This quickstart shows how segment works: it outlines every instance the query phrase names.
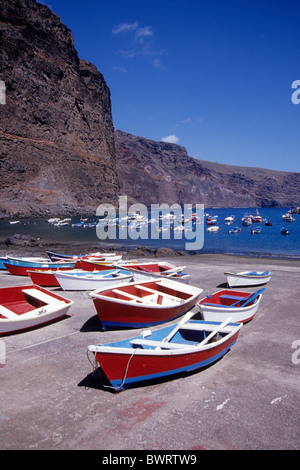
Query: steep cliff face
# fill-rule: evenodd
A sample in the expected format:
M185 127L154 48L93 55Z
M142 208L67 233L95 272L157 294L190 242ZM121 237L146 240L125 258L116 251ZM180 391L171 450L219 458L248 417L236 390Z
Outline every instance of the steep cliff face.
M122 183L121 192L129 197L129 201L137 201L148 205L155 203L203 204L207 207L291 207L299 205L300 197L300 173L291 173L255 168L250 168L219 164L191 158L187 154L186 149L177 145L161 142L157 142L138 137L116 130L115 135L118 174Z
M120 187L115 166L114 130L111 109L110 91L101 73L91 63L79 59L75 49L72 33L50 9L32 0L2 0L0 6L0 78L6 85L6 104L0 106L0 215L41 215L48 212L52 214L93 213L101 202L115 202Z

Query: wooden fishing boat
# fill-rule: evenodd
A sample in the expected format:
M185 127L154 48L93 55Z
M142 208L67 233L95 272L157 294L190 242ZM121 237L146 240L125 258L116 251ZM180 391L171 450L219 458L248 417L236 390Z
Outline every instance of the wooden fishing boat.
M198 301L203 290L198 288L167 279L158 279L149 281L129 283L114 288L91 292L90 295L92 299L103 329L113 328L117 327L138 328L160 324L174 319L192 309Z
M20 286L4 288L0 288L0 335L5 335L30 329L56 321L64 317L67 313L73 302L55 293L45 289L37 285Z
M115 253L106 253L98 252L90 253L82 255L73 255L58 253L50 251L46 251L51 261L59 261L64 260L62 261L72 260L89 259L92 261L117 261L121 259L122 255Z
M53 273L57 281L63 290L70 290L77 291L88 290L105 289L125 283L127 283L133 279L133 274L124 270L115 269L111 270L95 271L92 272L75 270L62 272L58 271Z
M107 261L109 262L101 261L102 262L98 261L97 262L93 261L88 258L81 258L76 262L75 267L76 269L80 269L86 271L98 271L110 269L114 269L117 267L119 268L120 266L115 265L113 261Z
M110 383L109 387L113 387L117 391L144 381L175 376L179 374L201 369L215 362L226 354L235 343L238 337L242 324L230 322L230 318L223 322L206 322L198 320L188 321L194 313L188 312L179 324L162 328L152 332L148 330L142 335L129 339L105 345L101 344L88 346L88 352L94 353L95 367L99 364L101 369Z
M228 290L221 290L200 300L198 304L203 319L207 321L223 321L229 314L234 322L240 322L244 323L249 321L256 315L262 296L262 292L266 289L263 288L253 293Z
M7 262L3 263L6 268L11 274L15 275L28 276L28 271L32 271L39 270L43 271L51 269L52 270L69 270L75 267L76 262L51 262L47 263L39 262L33 262L18 260L17 261L10 258L8 258Z
M227 272L223 273L227 276L227 281L228 287L254 286L268 283L270 281L272 272L268 271L244 271L242 272Z
M55 272L82 272L82 270L80 269L71 269L59 270L61 269L55 270L50 269L44 270L37 269L35 270L28 270L27 272L33 283L34 284L44 287L60 287L60 285L55 276Z
M191 278L191 274L183 273L185 266L178 266L166 261L159 261L155 262L151 261L147 262L127 261L122 261L114 264L116 265L114 266L134 272L134 280L138 281L143 280L155 278L167 278L171 279L185 283L189 283Z

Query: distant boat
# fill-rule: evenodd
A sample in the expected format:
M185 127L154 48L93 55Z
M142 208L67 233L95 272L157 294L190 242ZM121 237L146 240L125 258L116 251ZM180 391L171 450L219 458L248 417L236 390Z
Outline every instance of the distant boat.
M260 227L256 227L256 228L251 229L251 234L259 234L261 233L261 229Z
M272 226L272 222L268 221L265 221L265 225L268 226Z
M234 228L228 230L229 235L230 234L233 233L237 233L241 231L242 230L238 227L234 227Z
M281 234L286 235L287 235L289 234L289 230L283 227L282 229L281 227Z
M246 216L242 218L242 225L247 226L253 225L252 224L252 218L247 216Z
M211 226L206 229L208 232L215 232L219 231L219 226L215 225Z
M234 219L235 221L235 217L233 216L229 216L225 218L225 222L226 224L230 224L233 223Z
M9 221L10 224L15 224L22 223L18 220L16 221Z

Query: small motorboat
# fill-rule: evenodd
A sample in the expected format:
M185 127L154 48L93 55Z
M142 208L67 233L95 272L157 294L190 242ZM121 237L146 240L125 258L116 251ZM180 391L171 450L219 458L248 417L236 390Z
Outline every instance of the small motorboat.
M233 233L237 233L241 231L242 230L238 227L234 227L234 228L228 230L229 235L230 234Z
M281 229L281 234L285 235L289 235L289 230L287 228L283 227Z
M251 234L259 234L261 233L261 229L260 227L256 227L256 228L251 229Z
M217 225L213 225L209 227L206 229L208 232L218 232L220 227Z
M203 290L198 288L181 283L168 279L156 279L148 281L128 283L112 288L98 291L96 290L89 294L92 299L103 329L114 328L139 328L156 325L172 320L182 315L193 308L198 301Z
M258 309L262 297L262 293L265 289L264 287L258 291L253 293L228 290L221 290L200 300L198 304L203 319L207 321L222 321L229 315L231 316L233 321L245 323L251 320L255 315Z
M237 340L242 324L232 323L230 317L223 322L208 322L197 320L188 321L195 314L189 311L178 324L162 328L155 331L146 330L142 335L121 341L104 345L100 344L88 346L88 353L92 352L95 360L94 367L98 364L109 382L109 387L117 391L145 381L173 376L195 370L199 370L215 362L225 355Z
M271 271L244 271L242 272L227 272L223 273L227 276L227 281L228 287L254 286L265 284L269 282L271 278Z
M37 285L26 285L24 286L18 286L14 287L0 288L0 335L6 335L30 329L56 321L64 317L73 303L73 301L66 299L58 294L45 289Z
M105 289L125 283L127 283L133 279L133 274L127 271L118 269L111 270L95 271L92 272L75 270L62 272L58 271L53 273L57 281L63 290L71 290L75 291L90 290Z

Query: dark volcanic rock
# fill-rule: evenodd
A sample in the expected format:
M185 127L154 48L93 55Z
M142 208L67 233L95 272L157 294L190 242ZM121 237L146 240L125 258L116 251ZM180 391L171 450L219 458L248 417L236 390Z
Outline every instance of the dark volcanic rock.
M90 63L79 59L74 46L72 33L50 9L32 0L2 0L0 6L0 29L1 57L0 79L6 83L6 104L0 106L1 129L0 134L0 215L12 215L73 214L94 213L101 202L114 202L119 191L119 183L115 167L114 131L111 110L110 91L101 73Z
M299 205L300 197L300 173L283 172L264 169L220 164L195 159L188 156L185 148L174 144L158 142L135 136L116 130L115 135L118 174L122 184L121 191L132 202L137 201L149 205L155 203L160 204L165 203L170 205L174 203L185 204L203 204L208 207L291 207Z

